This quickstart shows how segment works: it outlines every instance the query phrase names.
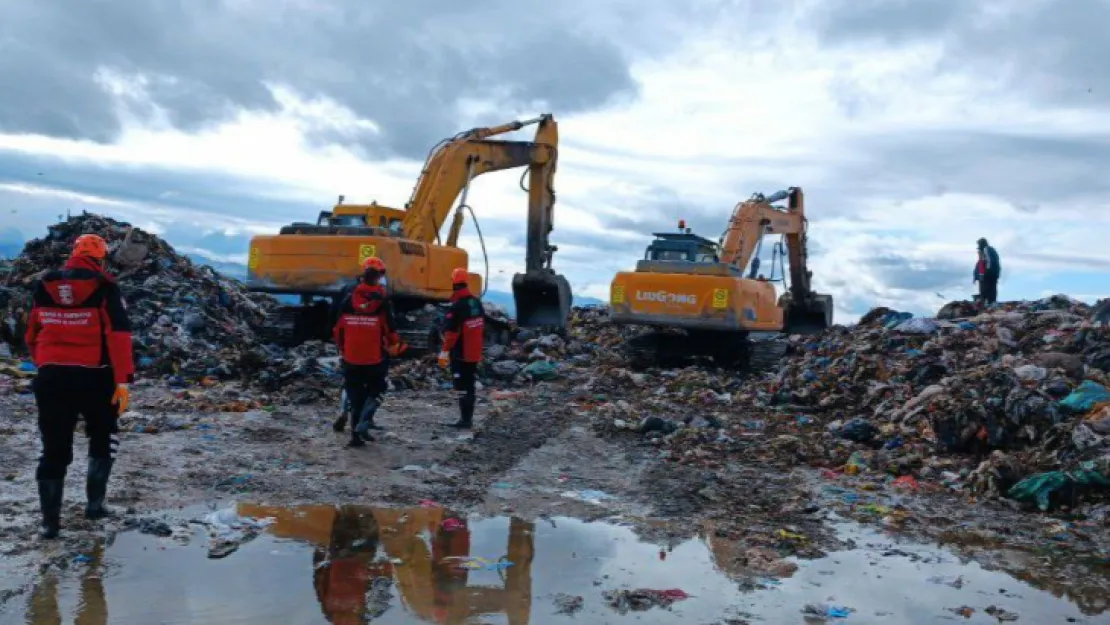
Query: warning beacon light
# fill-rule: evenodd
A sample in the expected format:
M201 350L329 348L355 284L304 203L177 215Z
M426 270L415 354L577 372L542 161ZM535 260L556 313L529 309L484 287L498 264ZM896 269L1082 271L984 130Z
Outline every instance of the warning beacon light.
M681 231L685 230L685 220L680 219L678 222L678 227L679 231Z

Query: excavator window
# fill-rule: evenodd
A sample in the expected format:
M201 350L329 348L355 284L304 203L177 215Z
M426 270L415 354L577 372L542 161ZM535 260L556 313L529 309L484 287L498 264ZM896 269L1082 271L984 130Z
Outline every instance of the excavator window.
M365 217L360 215L343 215L339 216L335 216L330 219L330 225L335 226L346 226L365 227L367 224Z
M684 250L656 250L653 260L674 261L685 261L689 260L689 254Z
M656 239L646 250L645 259L657 261L671 261L701 263L710 263L719 262L719 254L717 246L710 241L699 236L687 233L656 233Z

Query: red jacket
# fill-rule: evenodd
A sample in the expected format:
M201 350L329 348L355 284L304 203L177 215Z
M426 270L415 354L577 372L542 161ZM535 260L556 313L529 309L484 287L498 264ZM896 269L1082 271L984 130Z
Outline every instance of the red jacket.
M345 362L354 365L378 365L384 360L386 345L396 345L401 339L396 331L392 313L387 301L384 289L380 286L360 283L342 303L339 312L339 318L334 330L334 339Z
M445 321L443 350L451 353L454 359L470 363L479 363L483 355L484 331L484 311L481 301L472 295L468 289L463 288L454 292L451 299L452 304Z
M33 305L25 338L36 366L71 366L112 369L116 383L129 383L134 379L131 326L119 286L113 278L107 274L92 260L82 257L69 259L63 270L49 272L36 284L33 295Z

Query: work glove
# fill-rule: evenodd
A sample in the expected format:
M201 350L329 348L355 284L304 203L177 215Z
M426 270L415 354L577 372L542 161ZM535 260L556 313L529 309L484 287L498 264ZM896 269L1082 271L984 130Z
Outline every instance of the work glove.
M450 361L449 353L446 351L441 351L438 356L438 363L440 367L444 368L448 368Z
M408 347L407 343L402 340L391 345L387 346L386 350L388 354L392 357L398 357L407 351Z
M112 404L117 408L117 415L121 415L125 413L129 406L129 389L127 384L117 384L112 400Z

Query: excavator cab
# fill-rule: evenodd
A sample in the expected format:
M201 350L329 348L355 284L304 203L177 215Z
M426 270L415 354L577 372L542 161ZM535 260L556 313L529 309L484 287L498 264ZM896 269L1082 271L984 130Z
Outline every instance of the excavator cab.
M655 239L647 248L645 252L645 261L673 261L699 263L714 263L719 262L719 248L717 244L703 237L690 233L689 229L675 233L654 233Z

